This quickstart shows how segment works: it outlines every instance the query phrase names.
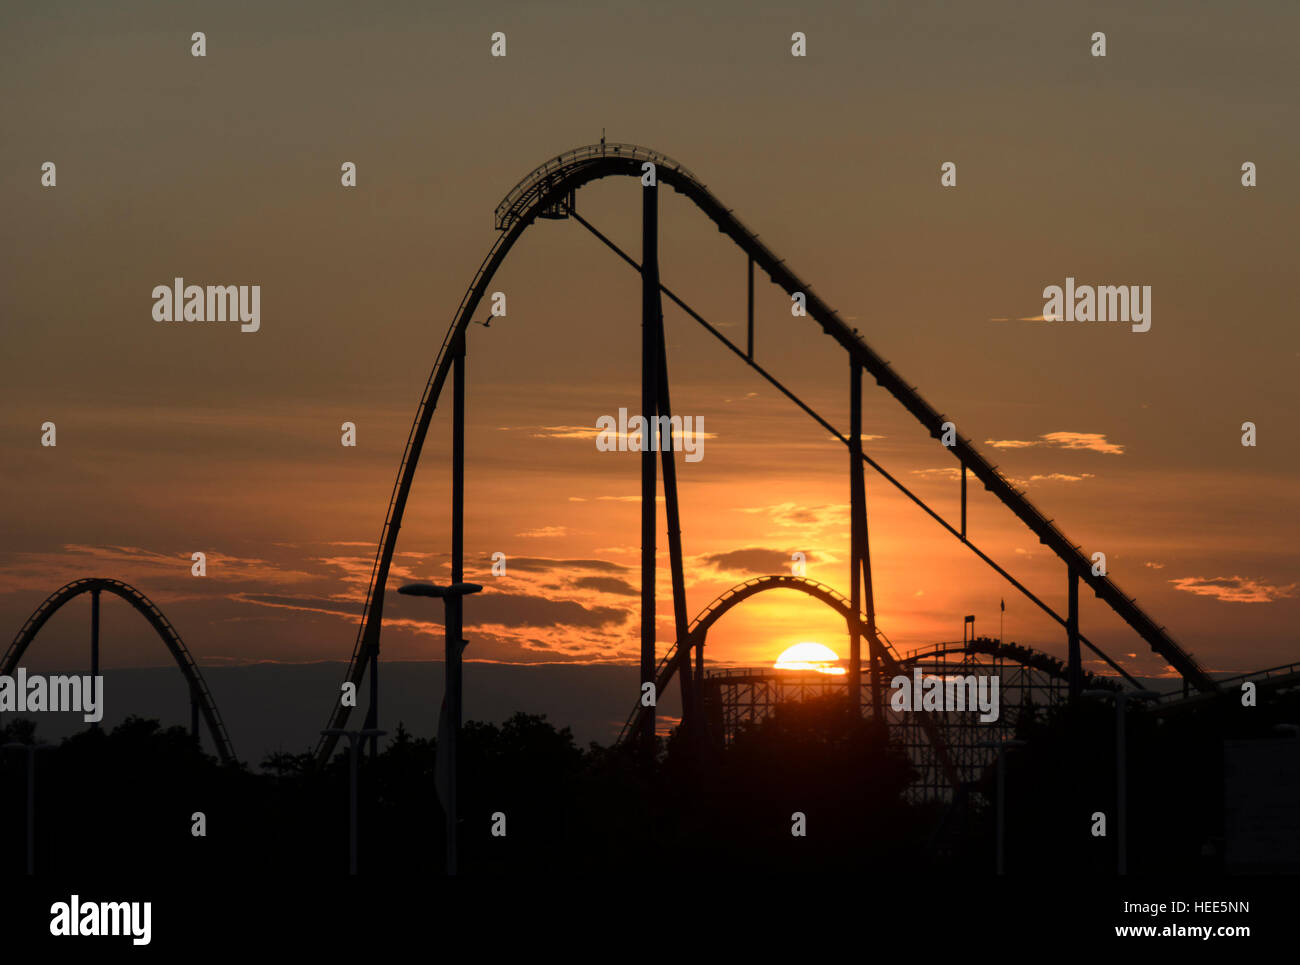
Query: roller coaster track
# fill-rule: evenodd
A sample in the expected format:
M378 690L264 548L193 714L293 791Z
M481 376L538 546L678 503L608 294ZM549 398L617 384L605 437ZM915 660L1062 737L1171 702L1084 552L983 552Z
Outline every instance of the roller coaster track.
M49 596L26 621L0 661L0 674L13 675L23 655L37 634L53 614L72 599L84 593L95 591L107 591L123 599L144 616L162 640L176 661L205 720L219 758L224 763L234 763L236 759L233 747L218 709L199 668L175 629L157 606L137 589L121 581L104 578L87 578L68 583Z
M685 640L675 641L660 661L656 670L656 695L663 694L677 671L684 645L687 650L702 642L709 629L727 612L744 600L758 593L775 589L788 589L801 592L825 603L847 620L854 616L851 602L828 585L806 578L782 575L773 575L751 579L723 591L690 622ZM645 715L653 711L638 701L624 724L617 743L621 744L636 731ZM886 647L884 663L887 670L898 670L902 662L883 631L877 628L877 632ZM867 625L866 614L858 614L858 621L863 628Z
M962 642L943 643L909 652L899 662L905 666L934 661L950 654L995 656L1039 671L1058 680L1068 680L1068 669L1065 663L1052 655L1013 643L1005 643L984 638ZM1083 676L1085 687L1120 691L1122 687L1115 678L1095 675L1085 669Z
M558 155L533 170L508 193L494 213L499 234L462 299L438 353L409 434L381 534L346 680L360 686L369 660L377 656L387 578L409 491L433 414L454 360L453 346L462 338L491 280L520 235L539 218L565 218L574 213L573 198L580 186L610 176L641 178L646 161L655 165L656 179L689 199L787 294L804 293L808 314L936 439L942 438L945 417L938 412L792 271L683 166L662 153L634 145L601 142ZM966 440L959 432L949 450L975 477L1065 563L1069 572L1084 582L1186 680L1200 691L1213 691L1214 684L1203 668L1108 577L1093 573L1093 562ZM1065 621L865 455L863 459L909 496L979 556L1060 623ZM345 725L350 709L335 699L327 727L337 730ZM324 735L315 752L318 763L328 759L337 741L337 734ZM800 406L829 428L828 424L799 401Z

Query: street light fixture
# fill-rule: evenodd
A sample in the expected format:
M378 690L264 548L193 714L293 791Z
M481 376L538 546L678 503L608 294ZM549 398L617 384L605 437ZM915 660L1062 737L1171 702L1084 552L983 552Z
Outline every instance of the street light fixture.
M426 582L416 582L399 587L398 593L405 595L442 598L445 608L445 706L448 720L447 733L438 735L438 756L446 755L446 785L443 805L446 822L446 868L449 876L457 873L456 762L457 737L461 721L461 700L462 688L461 655L467 642L463 637L463 597L483 591L482 585L463 582L442 586Z
M997 748L996 831L996 873L1000 876L1004 874L1004 837L1005 815L1005 781L1004 748L1026 746L1027 741L1012 739L1001 741L980 742L977 746L985 748Z
M376 729L368 729L353 731L337 728L322 730L322 735L343 736L348 738L350 749L350 814L349 833L350 875L355 876L357 872L358 834L357 824L358 772L358 740L363 741L368 738L375 738L386 735L387 731Z
M1127 791L1126 707L1128 700L1158 700L1161 696L1153 691L1141 690L1129 692L1098 689L1090 689L1082 692L1080 696L1115 700L1116 712L1117 801L1117 871L1119 875L1127 875Z
M34 820L35 798L35 756L37 751L51 749L51 745L30 743L10 742L3 745L3 750L25 750L27 754L27 872L28 876L34 876Z

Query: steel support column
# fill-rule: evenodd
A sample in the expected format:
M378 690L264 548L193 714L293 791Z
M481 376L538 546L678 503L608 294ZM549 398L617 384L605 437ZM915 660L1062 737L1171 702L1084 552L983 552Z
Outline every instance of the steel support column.
M446 734L439 732L439 755L445 753L447 761L445 783L446 798L442 802L445 816L446 866L448 875L456 875L458 871L458 740L462 711L461 707L463 632L463 597L452 593L445 600L445 615L447 623L445 650L445 702L447 718Z
M660 304L657 327L659 336L657 413L668 420L669 436L661 451L672 587L675 635L680 651L680 661L677 672L681 689L683 724L688 732L693 731L702 720L696 700L697 693L692 672L690 647L686 640L689 623L684 584L681 534L675 468L675 455L672 444L671 411L665 340Z
M748 358L752 361L754 353L754 302L753 273L754 263L752 257L748 259L747 283L748 295L748 309L747 313L748 323L747 329L748 335Z
M967 468L963 463L961 471L961 522L960 537L963 542L966 540L967 526Z
M446 735L439 733L439 740L444 741L447 756L445 816L446 822L447 871L451 876L458 873L458 740L462 719L462 655L465 642L463 634L463 596L453 593L445 599L447 624L445 638L445 698L448 726ZM451 572L453 586L463 582L465 397L465 332L463 328L456 337L453 371L452 547Z
M1082 681L1078 607L1078 573L1071 568L1068 579L1068 609L1067 620L1069 696L1071 701L1077 700L1080 692Z
M365 729L374 730L378 728L378 709L379 699L378 674L379 654L377 637L371 649L371 654L369 662L369 690L370 696L365 723ZM372 761L377 758L377 740L372 736L370 744L370 756Z
M91 591L91 648L90 652L91 664L91 674L92 678L99 675L100 596L101 590L97 588Z
M658 223L657 186L642 186L643 209L642 302L643 325L642 352L642 416L646 423L642 439L641 480L641 644L640 661L641 699L644 699L646 683L654 690L656 677L655 590L656 566L656 503L657 481L654 443L658 392L659 322L661 311L657 247ZM647 757L653 754L657 712L644 714L640 744ZM656 705L660 695L654 694Z
M862 429L861 402L862 365L856 361L851 361L850 409L851 520L852 562L852 603L855 625L860 614L866 613L866 626L851 634L850 676L855 680L855 713L861 713L861 634L865 632L869 651L871 703L874 725L883 726L885 722L882 699L882 642L877 628L875 610L861 438Z
M91 645L90 654L92 685L94 680L99 674L100 655L99 651L100 623L100 589L96 588L91 591ZM100 726L98 722L91 726L97 730ZM192 732L197 736L197 726Z
M451 547L451 583L456 584L463 582L464 492L465 444L465 368L466 346L465 330L460 330L454 343L453 382L452 522Z
M861 365L851 360L849 457L850 467L851 549L850 557L851 571L851 586L850 597L852 614L849 621L850 639L849 672L848 677L850 712L855 716L861 715L861 629L859 618L862 608L861 589L862 516L861 407Z

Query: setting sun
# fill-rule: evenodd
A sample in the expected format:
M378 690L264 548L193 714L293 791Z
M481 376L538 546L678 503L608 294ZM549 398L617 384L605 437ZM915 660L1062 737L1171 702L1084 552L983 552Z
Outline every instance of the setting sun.
M774 665L775 669L796 670L810 670L827 674L846 674L846 669L838 665L838 658L835 652L825 645L814 642L801 642L788 648L780 654Z

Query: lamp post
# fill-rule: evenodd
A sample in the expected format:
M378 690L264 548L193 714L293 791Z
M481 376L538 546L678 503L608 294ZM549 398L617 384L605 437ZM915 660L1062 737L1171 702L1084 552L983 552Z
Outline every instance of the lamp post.
M1008 747L1017 747L1026 746L1026 741L1011 739L1003 741L982 742L977 746L997 749L996 832L996 873L1000 876L1004 874L1004 838L1005 816L1005 782L1004 749Z
M35 756L37 751L49 749L49 745L40 745L33 743L10 742L2 746L4 750L25 750L27 754L27 872L28 876L34 876L34 820L35 798Z
M445 701L448 724L447 733L438 735L438 756L446 755L446 772L447 776L443 806L446 819L446 867L448 876L457 873L456 766L456 748L461 719L461 654L467 643L463 638L463 623L462 600L464 596L482 591L482 585L462 582L441 586L425 582L416 582L399 587L399 594L441 598L445 607Z
M357 875L358 837L358 741L386 735L386 730L366 729L358 731L352 731L336 728L332 728L320 732L324 735L344 736L348 738L350 750L350 793L349 850L350 858L349 873L353 876Z
M1126 735L1126 706L1128 700L1157 700L1159 695L1150 691L1116 692L1099 689L1090 689L1082 692L1083 697L1114 698L1116 709L1117 803L1117 874L1127 875L1127 788Z

